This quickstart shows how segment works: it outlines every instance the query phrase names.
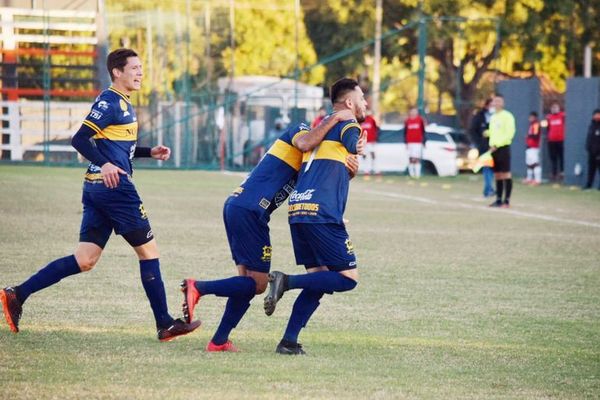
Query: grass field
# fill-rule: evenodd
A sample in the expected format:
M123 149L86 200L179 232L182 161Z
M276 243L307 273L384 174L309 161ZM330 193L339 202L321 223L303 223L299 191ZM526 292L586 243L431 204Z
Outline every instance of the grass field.
M204 323L199 331L168 344L156 341L152 315L140 282L137 259L122 238L113 237L94 271L69 278L27 300L18 336L10 332L3 320L0 325L0 399L176 399L207 398L480 399L600 399L600 192L547 187L529 188L516 183L511 210L491 210L480 196L481 182L474 176L443 179L430 177L415 183L403 177L387 178L382 182L353 181L346 217L359 261L361 282L352 292L327 296L300 338L309 355L302 357L286 357L273 353L284 329L296 292L284 296L272 318L263 315L261 295L231 337L242 352L237 354L207 354L202 350L216 328L225 300L213 297L202 298L198 311ZM163 275L172 314L180 315L181 296L178 285L182 277L209 278L227 277L234 273L221 219L222 203L229 192L241 181L241 176L197 171L143 171L136 173L136 182L159 242ZM0 285L18 284L49 261L72 253L78 238L82 169L48 168L0 165ZM285 211L279 210L272 219L273 269L301 273L303 269L294 265Z

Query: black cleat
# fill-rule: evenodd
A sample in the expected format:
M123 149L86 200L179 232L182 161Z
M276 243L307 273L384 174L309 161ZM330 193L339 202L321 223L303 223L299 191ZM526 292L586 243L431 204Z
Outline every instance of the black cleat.
M188 324L184 320L180 319L175 319L169 328L162 328L158 330L158 339L162 342L170 341L174 339L179 336L185 335L192 332L202 324L200 320L193 321Z
M501 200L496 200L496 201L490 204L489 207L495 208L499 208L502 207L503 204Z
M269 286L269 291L267 295L264 300L264 309L267 316L272 315L275 310L277 302L282 298L284 292L288 290L288 276L280 271L274 271L268 274Z
M278 345L277 344L276 353L280 354L289 355L304 355L307 353L302 349L302 345L299 343L289 341L282 339Z
M19 330L18 326L22 313L22 305L17 298L15 288L11 287L6 287L0 291L0 300L2 303L3 313L11 331L18 334Z

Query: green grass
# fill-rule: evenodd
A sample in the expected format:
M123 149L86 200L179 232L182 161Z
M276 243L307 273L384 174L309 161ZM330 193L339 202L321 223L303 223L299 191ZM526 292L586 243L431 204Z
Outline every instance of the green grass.
M296 292L285 295L272 318L263 315L260 295L231 337L243 351L237 354L207 354L202 350L217 326L225 301L211 296L202 299L199 312L204 324L198 332L168 344L156 341L152 315L140 283L137 259L122 238L113 237L94 271L69 278L31 297L25 306L19 335L10 333L5 323L0 323L0 398L37 399L187 399L191 398L498 399L600 399L600 193L549 187L529 188L516 183L511 210L490 210L480 197L481 181L471 176L444 179L430 177L415 183L403 177L386 178L383 182L357 180L353 182L346 216L359 261L360 283L354 291L326 297L300 338L309 354L305 357L283 357L273 351L284 329ZM178 285L183 277L210 279L234 275L221 217L222 203L229 192L242 180L241 176L207 172L143 170L136 173L136 182L160 245L163 276L172 313L178 315L181 301ZM0 285L18 284L51 260L71 253L76 245L81 214L81 170L2 165L0 171ZM300 274L305 270L294 265L285 211L279 210L272 218L273 268Z

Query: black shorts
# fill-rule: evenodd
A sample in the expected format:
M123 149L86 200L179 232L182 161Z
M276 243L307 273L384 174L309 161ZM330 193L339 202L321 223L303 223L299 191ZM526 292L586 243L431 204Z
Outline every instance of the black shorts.
M493 171L496 173L506 173L511 171L511 162L510 145L506 146L503 146L496 149L492 154L493 159L494 163Z

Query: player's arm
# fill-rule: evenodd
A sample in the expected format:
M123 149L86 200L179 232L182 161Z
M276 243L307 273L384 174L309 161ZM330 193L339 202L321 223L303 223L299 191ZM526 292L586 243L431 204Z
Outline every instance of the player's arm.
M143 147L139 146L135 148L134 155L135 158L153 158L159 160L165 161L169 159L171 152L170 148L162 145L151 147Z
M357 122L348 122L342 129L340 135L340 139L342 143L351 154L357 154L359 149L358 144L362 136L361 135L362 130L360 126Z
M101 167L110 161L102 154L98 150L96 146L92 143L91 139L97 132L87 125L83 124L82 125L75 135L71 138L71 144L81 155L94 164Z
M120 174L127 175L125 171L113 164L102 154L92 142L91 138L97 134L102 135L102 130L111 124L114 118L114 113L112 107L105 101L100 100L94 103L90 112L84 121L81 127L73 137L71 143L74 148L87 159L95 165L100 167L104 185L110 188L114 188L118 186Z
M307 152L312 150L321 143L323 139L326 135L337 123L354 118L354 114L348 110L342 110L333 114L328 118L324 120L316 127L309 132L298 134L293 138L292 143L296 148L303 152Z

